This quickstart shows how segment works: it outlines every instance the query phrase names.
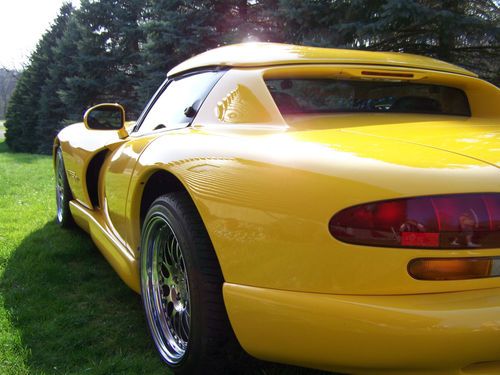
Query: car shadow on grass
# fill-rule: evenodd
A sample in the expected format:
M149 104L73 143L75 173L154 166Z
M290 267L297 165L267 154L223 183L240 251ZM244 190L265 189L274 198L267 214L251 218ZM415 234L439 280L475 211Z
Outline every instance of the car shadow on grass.
M13 253L5 266L5 271L0 282L0 292L4 298L5 308L9 310L15 328L19 331L23 345L30 354L26 364L30 373L65 374L167 374L166 368L157 355L149 335L139 296L125 286L92 243L88 236L80 230L62 230L53 222L48 222L45 226L27 236ZM293 367L270 364L258 361L250 361L239 369L238 374L287 375L316 375L320 372Z

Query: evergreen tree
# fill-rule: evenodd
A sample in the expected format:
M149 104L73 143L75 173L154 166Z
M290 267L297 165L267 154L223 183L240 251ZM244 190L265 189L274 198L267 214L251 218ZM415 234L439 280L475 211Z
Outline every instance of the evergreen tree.
M279 6L277 10L277 16L281 20L283 27L285 40L290 43L316 46L341 47L345 47L347 43L353 40L353 32L345 28L340 28L338 25L345 21L348 11L356 6L355 1L343 0L327 0L323 1L311 0L279 0Z
M62 123L66 113L64 106L58 94L64 83L64 77L68 76L68 70L71 66L66 56L62 56L59 52L61 41L68 31L71 23L71 16L74 10L71 4L65 4L61 8L58 16L50 33L51 40L50 47L45 51L47 60L45 78L40 91L40 95L38 103L37 122L34 133L37 143L36 151L42 153L50 153L52 150L52 145L54 138L59 130L63 127Z
M433 56L466 67L495 83L500 84L499 20L500 14L497 0L479 0L472 2L453 0L182 0L82 0L80 9L75 10L69 5L64 5L55 21L39 42L19 80L7 110L6 137L8 145L15 151L49 152L56 132L70 122L80 121L85 110L92 105L102 102L119 102L125 105L130 120L136 117L172 67L191 56L222 45L252 40L282 42L321 46L401 51Z
M128 112L132 117L136 116L140 106L134 87L140 79L138 64L140 58L139 51L142 35L138 25L144 5L143 0L130 0L126 2L115 0L104 0L96 1L82 0L80 9L75 12L75 28L78 32L73 32L73 37L67 40L74 40L73 64L74 74L65 78L65 87L60 90L59 94L65 105L70 110L69 117L81 117L87 108L101 102L119 102L125 106Z
M36 141L33 133L36 123L36 98L33 92L37 88L35 87L37 72L33 66L29 65L21 74L7 108L5 125L6 129L5 135L6 143L12 151L34 152L36 148Z
M72 10L71 6L66 4L62 6L60 13L50 28L44 35L38 44L35 50L32 54L27 68L23 71L8 106L6 117L6 141L10 148L15 151L32 152L37 152L41 141L38 137L41 135L45 136L44 129L45 125L40 123L40 104L43 104L48 99L47 95L53 95L44 90L44 86L48 78L48 71L50 66L55 63L52 52L52 48L54 48L65 30ZM50 138L53 135L51 131Z
M59 129L70 123L81 121L83 115L82 111L68 104L72 99L66 96L70 90L68 82L78 77L78 57L76 53L76 47L81 37L81 33L78 22L74 15L69 19L67 30L53 49L55 64L49 68L49 76L51 82L58 82L51 95L58 99L60 103L50 108L53 114L54 122L57 122Z
M279 12L285 24L287 39L297 43L325 46L335 46L376 50L410 52L434 57L469 68L489 80L500 84L500 34L499 23L500 15L498 3L493 0L483 0L471 2L455 0L345 0L315 1L281 0Z
M264 41L283 41L279 19L273 15L278 5L278 0L190 0L149 0L146 4L142 27L145 37L145 43L142 49L142 55L140 69L144 76L137 88L144 103L147 101L165 78L168 71L182 61L197 54L223 45L255 40Z
M280 16L279 9L279 0L261 0L257 1L253 1L248 3L249 10L247 16L248 21L251 27L248 33L248 41L254 40L264 42L277 42L282 43L286 41L285 34L286 27L284 27L283 21Z
M144 77L137 87L143 103L147 101L166 77L168 71L182 61L196 54L217 46L217 31L215 26L217 17L213 1L205 0L149 0L146 5L142 27L145 37L145 43L142 50L140 70Z
M351 15L351 25L357 24L356 40L359 44L368 48L378 50L392 50L416 53L431 56L469 68L491 80L498 80L500 49L500 29L498 23L500 19L500 10L497 4L492 0L487 0L468 2L457 0L409 0L405 1L397 0L386 0L379 3L370 1L370 12L357 12Z

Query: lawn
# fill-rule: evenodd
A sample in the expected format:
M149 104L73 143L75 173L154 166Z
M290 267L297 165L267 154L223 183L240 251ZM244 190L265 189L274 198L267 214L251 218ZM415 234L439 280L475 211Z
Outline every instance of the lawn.
M81 230L62 230L54 222L55 205L51 159L47 156L9 153L5 143L0 141L0 374L166 374L165 368L156 353L148 333L139 296L124 285L86 235ZM269 375L274 374L319 374L312 371L250 361L240 373Z

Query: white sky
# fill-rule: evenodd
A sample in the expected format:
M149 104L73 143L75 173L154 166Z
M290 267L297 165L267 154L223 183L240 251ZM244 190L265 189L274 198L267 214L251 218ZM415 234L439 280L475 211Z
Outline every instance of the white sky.
M57 15L61 6L66 1L62 0L0 0L0 67L17 68L21 68L27 61L30 54L34 49L38 41ZM79 0L70 1L75 5L79 4Z

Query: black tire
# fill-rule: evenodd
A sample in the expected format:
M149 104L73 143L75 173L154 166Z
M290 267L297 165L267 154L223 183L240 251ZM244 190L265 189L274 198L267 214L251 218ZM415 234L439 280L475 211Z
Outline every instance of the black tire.
M231 372L231 357L239 351L229 323L222 296L223 276L212 245L203 223L195 207L187 193L177 192L158 197L152 204L144 221L141 242L141 286L142 298L146 316L153 340L162 358L175 374L218 374Z
M72 199L72 194L68 182L64 164L62 152L61 148L57 148L55 162L56 195L56 222L62 227L69 228L74 226L74 221L69 207L69 203Z

